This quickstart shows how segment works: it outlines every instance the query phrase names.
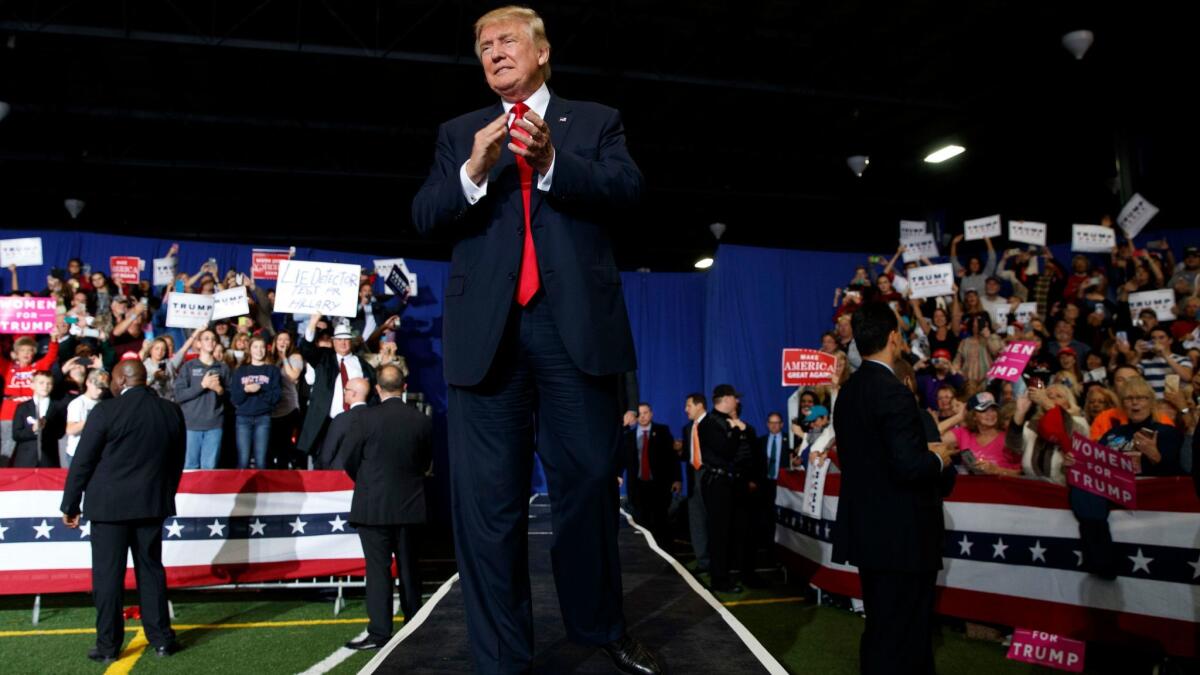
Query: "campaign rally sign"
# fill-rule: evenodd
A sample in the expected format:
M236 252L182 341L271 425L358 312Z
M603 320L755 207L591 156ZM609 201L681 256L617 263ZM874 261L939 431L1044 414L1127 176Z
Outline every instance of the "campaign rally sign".
M1002 236L1001 216L999 214L991 216L964 221L964 239L969 241Z
M920 261L923 258L931 259L936 258L939 254L938 248L934 236L926 234L902 242L906 247L902 255L904 263L916 261Z
M1134 194L1122 209L1117 218L1118 224L1126 234L1129 239L1136 237L1154 216L1158 213L1159 209L1145 199L1139 194Z
M40 237L31 237L0 240L0 267L7 267L11 265L22 266L43 266L42 249L42 242Z
M195 329L207 327L212 315L214 303L214 296L207 295L171 292L167 298L167 311L166 326L171 327Z
M110 276L113 282L119 284L124 284L137 285L140 280L140 274L144 264L142 260L135 256L112 256L110 259Z
M290 255L289 250L271 249L252 249L251 278L257 281L274 281L278 278L279 264L283 261L289 259Z
M1018 304L1014 312L1014 320L1024 326L1028 326L1030 319L1037 315L1038 311L1038 304L1035 302L1026 302Z
M1075 640L1044 632L1018 628L1013 631L1011 646L1007 654L1008 659L1045 666L1071 672L1083 672L1086 642Z
M1098 225L1092 225L1074 224L1072 230L1073 235L1072 242L1072 251L1085 253L1092 252L1108 252L1116 246L1115 231L1110 228Z
M1127 509L1136 508L1136 474L1133 460L1122 453L1095 442L1075 432L1071 440L1071 454L1075 461L1073 465L1064 468L1068 485L1103 497Z
M899 238L900 242L904 243L914 239L924 237L927 233L927 223L924 221L900 220L900 234Z
M811 386L831 383L836 361L836 356L811 349L785 348L782 354L782 386L788 387L801 386Z
M1176 318L1173 312L1175 304L1174 290L1168 288L1150 291L1137 292L1128 294L1128 300L1130 316L1136 318L1143 309L1149 308L1154 310L1159 321L1172 321Z
M403 258L393 258L391 259L378 259L373 261L377 278L385 280L384 288L387 295L393 295L397 293L387 281L394 267L398 267L401 272L406 278L406 283L409 289L409 295L414 297L418 294L417 283L417 275L409 270Z
M213 297L213 304L212 321L231 317L243 316L249 314L248 296L245 287L239 286L216 293Z
M911 298L921 298L953 295L954 277L952 265L947 263L914 268L909 270L907 276L911 290Z
M275 312L310 315L317 313L327 316L356 317L360 269L358 265L309 261L285 260L280 263L276 289Z
M1017 381L1021 376L1029 360L1038 350L1037 343L1032 341L1017 341L1007 345L1002 353L996 358L987 374L987 379L998 379L1011 382Z
M0 297L0 333L26 335L52 333L56 322L56 299L47 297Z
M1046 246L1047 231L1048 227L1046 223L1031 221L1019 221L1009 220L1009 233L1008 237L1011 242L1031 244L1041 247Z
M167 286L174 282L177 266L177 259L173 257L153 258L153 271L152 284L155 286Z

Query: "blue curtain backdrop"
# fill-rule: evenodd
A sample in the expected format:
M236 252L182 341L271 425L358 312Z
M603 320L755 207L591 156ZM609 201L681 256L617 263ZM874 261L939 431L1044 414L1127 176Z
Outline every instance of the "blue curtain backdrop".
M743 394L744 418L762 432L767 412L784 409L789 390L780 385L780 358L783 347L817 347L820 334L831 327L833 288L850 280L855 266L865 262L867 253L830 253L722 245L713 267L706 273L622 273L624 291L639 361L640 398L653 404L657 421L667 424L677 438L686 419L683 412L684 396L697 389L709 396L714 385L731 382ZM403 316L397 344L410 365L410 388L424 393L434 408L436 504L446 514L446 386L442 373L442 314L448 263L406 259L410 269L418 275L420 291ZM52 267L62 267L74 256L107 273L109 256L134 255L145 259L149 276L153 258L165 256L173 240L79 232L2 229L0 238L42 237L44 266L18 268L20 287L37 291L45 287L45 278ZM253 246L181 241L179 270L194 272L211 257L216 259L221 269L249 270ZM297 248L296 258L372 266L374 256L323 249ZM1178 260L1184 246L1200 243L1200 230L1173 230L1168 235ZM1069 244L1050 246L1061 263L1070 267ZM12 290L7 270L0 270L0 293ZM544 492L545 481L539 472L534 478L534 488ZM1139 245L1161 233L1149 233L1139 238ZM1091 256L1095 262L1103 264L1105 256Z

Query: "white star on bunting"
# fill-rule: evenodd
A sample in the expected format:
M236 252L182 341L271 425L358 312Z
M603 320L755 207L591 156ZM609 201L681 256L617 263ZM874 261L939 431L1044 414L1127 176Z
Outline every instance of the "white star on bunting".
M1009 546L1003 543L1002 538L998 538L998 542L993 545L994 552L993 553L993 558L1005 559L1005 551Z
M222 524L215 518L213 524L207 525L208 529L210 529L210 537L214 536L218 536L223 537L224 535L223 531L226 526Z
M0 541L3 541L5 539L4 534L9 528L2 525L0 525Z
M1127 556L1133 563L1133 568L1132 573L1136 573L1140 569L1144 570L1148 576L1150 574L1149 563L1153 561L1153 558L1145 557L1140 547L1139 546L1136 556Z
M1040 546L1040 540L1037 540L1034 547L1030 547L1032 559L1031 561L1037 561L1039 560L1044 563L1046 562L1044 555L1047 549Z
M80 527L81 535L80 539L91 536L90 535L91 524L90 521L86 521L81 523Z
M973 542L971 542L965 534L964 534L962 539L956 543L960 546L960 555L964 555L968 556L971 555L971 550L973 546Z
M1073 550L1072 552L1076 555L1077 559L1077 567L1081 567L1083 560L1083 553L1079 550Z
M172 537L172 536L176 537L181 538L181 533L184 525L179 524L178 520L173 520L171 524L167 525L166 527L168 531L168 538Z
M265 528L266 524L261 522L257 517L254 522L249 525L251 530L250 535L252 536L257 535L255 534L265 536Z
M1188 562L1189 565L1193 567L1194 571L1193 575L1193 579L1200 578L1200 555L1195 562Z
M301 520L298 515L296 520L292 522L288 523L292 528L292 534L298 533L303 534L305 533L304 529L306 525L306 522Z
M50 539L50 533L54 528L54 526L48 524L46 519L43 520L40 526L37 525L33 526L37 533L34 539L43 538Z
M334 520L328 521L332 527L332 531L337 531L346 532L345 526L348 521L346 521L340 518L340 514L336 514Z

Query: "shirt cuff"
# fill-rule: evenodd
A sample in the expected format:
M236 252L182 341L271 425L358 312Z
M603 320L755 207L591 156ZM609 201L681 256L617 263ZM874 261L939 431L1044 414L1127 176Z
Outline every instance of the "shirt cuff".
M307 342L313 343L315 339L315 327L314 322L310 320L307 324L305 328L304 337Z
M463 192L469 204L473 205L486 195L488 182L486 176L481 185L476 186L468 175L466 168L468 162L464 162L460 169L459 176Z
M545 175L540 177L537 186L539 190L546 192L550 191L552 184L554 167L558 153L555 150L555 156Z

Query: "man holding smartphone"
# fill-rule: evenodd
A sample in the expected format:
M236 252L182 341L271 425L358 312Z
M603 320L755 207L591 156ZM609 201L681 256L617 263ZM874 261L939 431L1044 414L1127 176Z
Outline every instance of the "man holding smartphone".
M1190 382L1193 372L1190 362L1185 356L1173 353L1174 340L1168 329L1162 326L1155 326L1149 333L1148 340L1139 340L1136 344L1136 351L1126 343L1118 342L1118 349L1125 354L1127 362L1136 364L1158 399L1162 399L1166 388L1166 379L1168 375L1176 375L1180 381Z

